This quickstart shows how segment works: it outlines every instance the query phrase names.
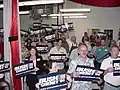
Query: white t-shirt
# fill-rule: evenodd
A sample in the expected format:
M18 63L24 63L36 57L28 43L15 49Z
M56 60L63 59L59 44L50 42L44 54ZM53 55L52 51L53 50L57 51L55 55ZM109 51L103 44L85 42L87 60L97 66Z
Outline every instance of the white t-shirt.
M67 53L66 51L62 46L59 51L56 46L52 48L51 47L50 53L49 51L48 56L50 56L50 54L66 54L67 57ZM61 69L65 68L64 67L64 63L56 63L58 64L58 68Z
M120 85L120 76L113 76L113 72L109 73L108 73L104 76L104 80L109 83L116 86ZM120 60L120 58L114 59L110 57L106 58L108 59L103 60L102 64L101 65L101 69L105 70L109 68L109 67L113 67L113 60Z

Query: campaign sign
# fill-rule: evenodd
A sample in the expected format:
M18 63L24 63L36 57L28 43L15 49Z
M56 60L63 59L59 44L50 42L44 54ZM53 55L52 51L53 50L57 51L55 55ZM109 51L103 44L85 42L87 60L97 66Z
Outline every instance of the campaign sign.
M48 50L48 45L37 45L36 47L39 53L48 53L49 49Z
M73 77L74 81L87 81L100 80L100 76L103 72L103 70L99 69L99 70L93 67L85 66L81 65L77 65L76 69L76 73L77 71L80 75L77 77Z
M67 86L67 77L65 73L66 72L58 72L56 73L52 73L38 76L39 81L38 85L39 85L40 90L66 90Z
M51 61L60 62L64 62L66 58L66 54L50 54L50 59Z
M113 60L113 65L114 71L113 72L113 76L120 76L120 60Z
M30 72L35 72L35 70L34 66L33 61L26 61L28 62L18 64L14 66L14 69L16 76L20 78L20 77L24 77L26 75L32 73Z
M47 41L51 41L55 39L56 39L56 35L54 33L46 36L45 37L45 38Z
M74 30L73 25L73 23L68 23L68 30L71 30L69 31Z
M10 71L10 65L9 61L3 61L5 62L0 62L0 73L2 73Z

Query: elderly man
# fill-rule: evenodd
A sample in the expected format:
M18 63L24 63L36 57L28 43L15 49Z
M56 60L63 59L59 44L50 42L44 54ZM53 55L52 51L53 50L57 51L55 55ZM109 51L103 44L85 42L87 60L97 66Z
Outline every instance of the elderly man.
M101 65L101 69L105 70L104 75L104 82L105 80L104 90L120 90L120 76L114 76L113 73L114 70L113 65L113 60L120 60L119 56L118 58L119 50L118 46L113 46L112 45L111 49L110 53L111 51L111 56L104 60Z
M78 65L82 65L87 66L94 67L93 60L88 58L87 55L88 51L88 47L84 44L80 43L78 46L78 51L79 55L76 59L71 61L69 67L68 72L67 72L69 76L70 74L71 78L73 77L79 76L79 73L75 72L75 70L77 66ZM93 84L89 81L73 81L75 80L72 81L72 79L68 79L71 81L69 82L72 82L72 90L93 90L91 88L91 84Z

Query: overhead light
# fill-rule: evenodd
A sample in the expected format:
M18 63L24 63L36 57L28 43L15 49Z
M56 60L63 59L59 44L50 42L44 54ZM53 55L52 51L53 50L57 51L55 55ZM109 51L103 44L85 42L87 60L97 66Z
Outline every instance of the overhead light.
M81 8L79 9L60 9L60 12L64 12L68 13L73 12L90 12L92 10L89 8Z
M83 15L85 14L79 13L71 13L67 14L63 13L65 14L51 14L48 16L74 16Z
M21 15L25 14L29 14L31 12L27 11L20 11L19 13L20 15L23 14Z
M62 14L51 14L47 16L50 16L52 17L57 16L83 16L85 14L81 13L71 13L67 14L69 13L65 14L66 13ZM31 12L29 11L20 11L19 14L29 14ZM48 14L42 14L44 15L40 15L44 17Z
M69 13L65 14L66 13L62 14L53 14L47 15L49 16L53 16L51 17L58 16L80 16L81 14L81 16L85 14L81 13L71 13L67 14ZM42 14L44 15L40 15L44 17L45 16L47 16L46 14Z
M19 2L19 6L25 6L36 5L47 4L51 4L64 3L64 0L43 0L39 1L29 1ZM0 4L0 8L3 8L3 4Z
M68 18L73 19L78 19L79 18L84 19L88 17L86 16L65 16L64 18L70 19ZM58 17L51 17L55 19Z

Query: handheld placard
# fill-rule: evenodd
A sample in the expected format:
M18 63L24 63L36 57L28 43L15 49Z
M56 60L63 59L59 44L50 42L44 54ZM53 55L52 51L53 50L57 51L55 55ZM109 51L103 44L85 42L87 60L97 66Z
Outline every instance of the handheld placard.
M54 33L53 33L46 35L45 38L46 41L52 41L56 39L56 34Z
M85 66L81 65L77 65L75 72L79 72L77 73L81 74L77 77L73 77L74 81L89 81L100 80L100 76L103 72L103 70L94 68L94 67Z
M66 60L66 54L50 54L49 59L54 62L65 62Z
M3 61L5 62L0 62L0 73L3 73L11 71L10 70L10 65L9 61Z
M114 71L113 72L113 76L120 76L120 60L113 60L113 65Z
M55 72L57 73L52 73L38 76L39 82L37 85L39 89L40 90L66 90L67 88L67 77L65 72Z
M26 75L31 73L34 72L35 72L35 70L34 66L33 61L26 61L26 62L15 65L14 68L15 73L16 77L20 78L26 76Z
M37 45L36 47L38 52L41 54L46 53L50 52L49 51L48 45Z

